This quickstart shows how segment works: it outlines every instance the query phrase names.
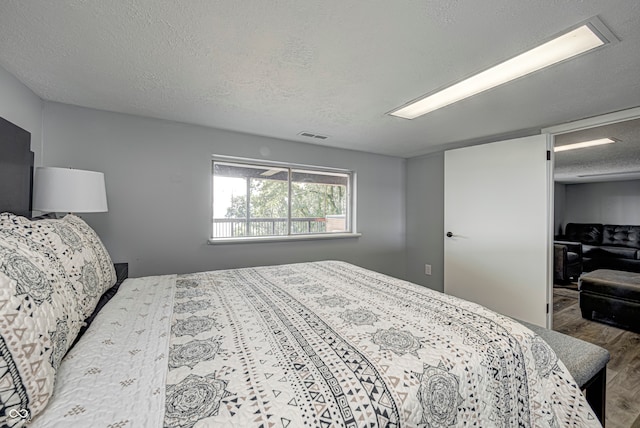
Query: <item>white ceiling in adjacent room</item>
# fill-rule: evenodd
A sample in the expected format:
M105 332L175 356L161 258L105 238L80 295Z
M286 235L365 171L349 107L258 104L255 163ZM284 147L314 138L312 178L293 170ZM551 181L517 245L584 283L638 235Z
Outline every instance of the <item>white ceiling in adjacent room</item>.
M555 168L554 175L555 181L566 183L630 180L640 179L640 119L635 119L555 136L555 145L560 146L602 138L612 138L616 143L555 153Z

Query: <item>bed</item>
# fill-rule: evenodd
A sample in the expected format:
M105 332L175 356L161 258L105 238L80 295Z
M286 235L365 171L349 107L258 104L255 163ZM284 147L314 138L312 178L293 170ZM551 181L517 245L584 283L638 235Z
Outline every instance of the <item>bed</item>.
M324 261L127 279L112 293L116 277L112 261L96 233L81 219L71 214L61 219L32 220L10 213L0 214L0 425L12 427L98 426L111 427L207 427L211 426L264 427L325 427L564 426L588 427L601 425L570 373L545 340L522 324L472 303L341 261ZM76 337L91 316L91 325L73 347Z

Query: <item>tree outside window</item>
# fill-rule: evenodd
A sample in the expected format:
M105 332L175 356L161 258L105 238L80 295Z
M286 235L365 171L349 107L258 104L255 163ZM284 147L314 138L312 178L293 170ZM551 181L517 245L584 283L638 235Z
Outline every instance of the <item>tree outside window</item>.
M262 165L214 161L213 176L214 202L213 238L260 236L274 236L346 232L350 231L349 213L350 209L351 173L316 169Z

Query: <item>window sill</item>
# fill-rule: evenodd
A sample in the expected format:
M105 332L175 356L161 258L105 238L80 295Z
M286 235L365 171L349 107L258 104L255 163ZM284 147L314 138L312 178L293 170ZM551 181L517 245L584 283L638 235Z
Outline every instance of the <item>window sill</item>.
M208 241L208 245L233 244L254 243L267 242L279 242L317 240L334 239L357 238L363 235L360 233L328 233L324 234L314 234L298 235L276 236L254 237L219 238L210 238Z

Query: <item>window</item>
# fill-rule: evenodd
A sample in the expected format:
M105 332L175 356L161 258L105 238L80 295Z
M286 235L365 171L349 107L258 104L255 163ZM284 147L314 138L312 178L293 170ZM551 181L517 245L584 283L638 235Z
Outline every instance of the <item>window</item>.
M213 214L212 241L221 240L272 237L285 239L304 236L327 237L338 234L352 233L352 197L353 175L351 171L305 166L216 157L213 161Z

